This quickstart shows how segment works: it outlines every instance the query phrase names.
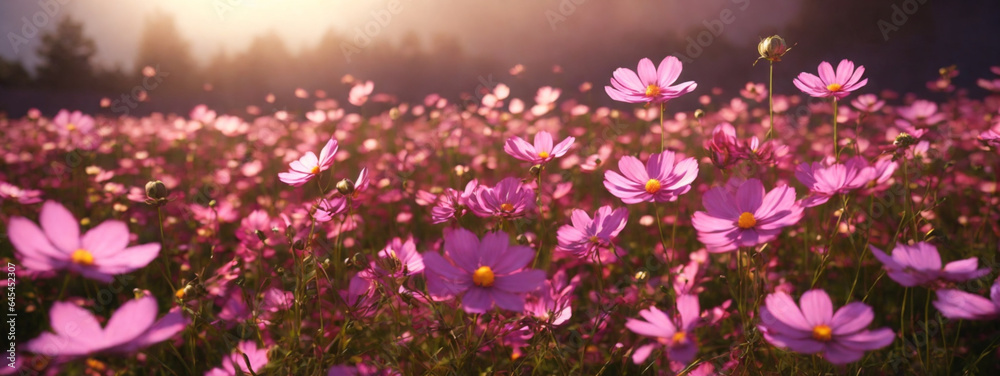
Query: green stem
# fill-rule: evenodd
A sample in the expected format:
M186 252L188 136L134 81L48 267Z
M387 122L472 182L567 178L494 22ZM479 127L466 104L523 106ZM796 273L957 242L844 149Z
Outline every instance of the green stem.
M666 146L665 136L664 117L665 107L665 103L660 103L660 121L661 143L661 153L665 152Z
M840 152L838 140L837 126L838 108L837 99L835 96L833 99L833 145L835 153L835 161L839 161L839 154Z
M773 62L769 60L769 79L768 88L769 110L769 114L770 126L767 133L766 132L765 141L770 139L772 133L774 128L773 105Z

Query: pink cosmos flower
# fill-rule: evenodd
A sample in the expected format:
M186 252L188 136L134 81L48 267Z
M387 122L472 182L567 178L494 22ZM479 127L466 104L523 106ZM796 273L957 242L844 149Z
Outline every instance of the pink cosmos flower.
M943 289L937 291L937 300L933 303L943 316L952 319L985 320L1000 318L1000 278L990 287L990 292L989 299L962 291L951 289Z
M311 151L306 152L299 160L291 162L290 166L291 170L288 172L278 174L281 181L295 187L302 186L321 172L330 168L334 161L334 156L338 149L338 143L335 139L331 138L322 149L319 158Z
M491 217L514 218L524 216L526 212L535 207L535 199L533 191L529 188L524 186L518 178L509 177L502 180L494 187L477 186L475 192L469 199L468 208L479 217Z
M912 246L901 244L897 244L892 253L891 257L876 247L870 246L874 256L883 264L889 277L903 286L910 287L928 284L940 280L955 282L961 282L981 277L990 273L990 268L978 268L978 260L974 257L948 263L942 269L942 263L939 253L934 245L924 242L918 242Z
M78 358L98 353L115 354L129 354L152 345L169 339L184 329L188 322L178 309L171 310L168 314L156 321L158 307L155 297L147 296L126 302L114 313L103 328L96 317L87 310L69 302L55 302L49 313L52 332L46 332L25 344L25 349L33 353L56 357Z
M528 297L525 307L525 313L529 314L554 326L562 325L572 317L572 304L573 292L580 283L580 275L576 275L567 283L565 270L559 269L550 281L545 281L545 285L538 293Z
M70 112L64 109L63 109L51 120L56 127L57 132L64 137L74 133L74 132L83 133L90 133L93 129L95 125L95 121L91 116L84 114L80 111Z
M462 294L462 306L467 313L484 313L496 305L503 309L518 312L524 311L525 299L524 294L539 289L545 281L545 271L531 269L525 269L534 257L534 251L529 247L509 244L509 236L502 232L487 233L481 241L474 233L461 228L451 230L446 230L444 234L444 246L445 258L435 252L423 253L428 292L437 299L448 299Z
M838 194L845 194L853 190L863 187L876 177L876 170L862 157L853 157L844 164L836 164L826 167L817 162L811 164L803 163L798 166L795 171L796 178L810 189L811 195L802 201L803 207L812 207L825 203L832 196Z
M558 249L572 253L578 257L590 260L596 255L599 248L611 246L612 238L616 237L624 228L628 220L628 210L624 208L613 209L610 205L606 205L598 209L593 219L584 210L574 209L571 215L571 224L561 226L557 233Z
M996 149L1000 149L1000 132L990 129L983 132L978 136L978 140L984 145Z
M128 273L144 267L157 257L162 246L158 243L150 243L128 247L130 233L125 223L117 220L108 220L93 228L81 237L79 223L63 205L47 200L43 205L39 218L40 227L24 217L14 217L9 220L8 235L15 249L15 253L25 269L35 272L47 273L63 270L67 270L98 281L111 282L114 275Z
M699 168L695 158L690 157L675 163L675 152L666 151L662 153L652 154L645 167L637 158L630 156L624 156L620 159L618 164L622 174L609 170L605 172L604 186L615 196L621 198L624 203L629 204L644 202L663 202L676 201L678 196L690 190L690 185L698 175Z
M432 223L437 224L446 222L452 219L456 219L462 216L466 213L466 208L478 185L478 180L474 179L466 184L464 191L460 191L450 188L445 188L441 194L436 196L429 192L423 191L419 191L417 195L419 200L423 200L428 203L434 203L434 207L431 210Z
M562 156L566 153L575 141L575 137L568 137L553 147L553 137L549 132L543 131L539 131L535 136L533 145L518 137L512 137L507 140L504 149L506 153L517 159L535 164L541 164Z
M783 228L797 223L803 217L803 208L795 202L795 189L784 185L778 187L767 193L760 180L754 178L742 182L734 193L722 187L715 187L706 192L702 201L707 211L693 213L692 224L698 232L699 241L705 244L708 251L715 253L733 250L739 247L751 247L774 240L779 235Z
M858 66L856 70L854 63L848 60L844 59L838 65L835 73L831 64L825 61L818 65L819 77L810 73L802 72L793 82L795 86L805 93L811 96L824 98L832 96L838 99L842 99L847 96L853 91L859 89L867 84L868 79L860 80L865 71L864 66Z
M42 193L40 190L24 189L8 183L0 181L0 198L11 199L25 205L37 203L42 201L40 197Z
M739 145L736 134L735 127L728 123L721 123L715 127L712 134L712 138L709 142L707 148L711 154L710 156L713 163L717 168L724 170L734 165L740 161Z
M378 253L378 256L383 259L393 259L397 260L399 267L395 270L387 270L379 266L375 269L379 274L388 276L401 277L422 273L425 268L422 255L417 252L415 243L413 237L409 235L404 242L400 237L395 237L389 241L385 248Z
M358 83L353 86L349 93L349 97L348 102L356 106L361 106L368 100L369 96L373 91L374 85L372 81L367 81L364 83Z
M814 289L804 293L800 300L801 309L788 294L781 292L769 294L765 300L765 306L760 309L761 322L758 327L767 341L778 347L805 354L822 353L826 360L834 364L844 364L860 360L865 351L875 350L887 346L893 342L896 337L890 328L881 328L873 331L865 329L874 318L874 313L870 306L860 302L849 303L835 312L829 296L824 290Z
M263 348L259 349L254 341L241 341L233 353L223 358L222 367L214 368L204 374L207 376L239 376L251 373L251 369L254 374L264 374L262 371L268 362L267 349ZM250 365L249 370L245 359L249 359ZM242 357L245 354L247 358Z
M640 103L657 104L664 103L696 89L697 83L690 81L672 86L679 76L682 70L682 63L675 56L667 56L660 62L659 67L654 68L652 61L647 58L640 59L637 69L637 73L625 68L619 68L614 71L610 86L605 87L607 93L613 100L629 103Z
M939 113L937 104L933 102L925 100L915 100L910 106L897 108L898 115L911 123L922 125L933 125L945 120L947 116L945 113Z
M636 364L643 363L657 346L664 346L670 360L686 364L691 362L697 354L698 348L693 331L698 325L700 321L700 306L696 295L680 295L676 301L676 308L679 314L679 320L672 319L654 306L639 312L640 316L646 321L632 318L627 319L625 326L631 331L644 336L656 338L654 342L641 346L634 351L632 358Z
M876 112L882 109L885 105L885 101L881 100L874 94L864 94L859 96L855 99L850 102L858 111L872 113Z

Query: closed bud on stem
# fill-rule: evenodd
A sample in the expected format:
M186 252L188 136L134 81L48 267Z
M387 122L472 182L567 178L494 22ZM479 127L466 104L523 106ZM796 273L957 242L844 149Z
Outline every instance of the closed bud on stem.
M537 165L533 165L529 170L530 175L536 177L539 175L542 170L542 165L538 164Z
M701 109L699 109L695 111L694 114L695 119L699 119L699 120L705 116L705 112Z
M148 198L155 199L165 199L168 194L167 189L162 181L158 180L147 182L145 186L145 191Z
M349 179L343 179L337 183L336 188L339 193L346 196L353 194L355 191L355 186L354 182Z
M790 50L783 38L777 35L774 35L769 37L762 39L758 45L758 51L760 56L757 60L764 59L773 62L781 61L782 56Z

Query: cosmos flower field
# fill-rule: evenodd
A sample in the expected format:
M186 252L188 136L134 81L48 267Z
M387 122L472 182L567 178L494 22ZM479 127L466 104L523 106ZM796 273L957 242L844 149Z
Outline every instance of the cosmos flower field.
M0 120L5 154L0 162L1 253L8 264L8 308L17 315L8 359L0 374L175 375L548 375L995 374L1000 371L1000 286L998 282L1000 95L973 98L950 82L959 71L945 68L927 84L935 100L870 84L861 61L818 61L815 72L787 72L780 63L783 46L762 46L759 69L773 68L773 81L795 82L796 92L771 92L767 81L724 88L701 87L674 57L624 61L620 69L575 87L540 87L535 97L517 98L504 83L460 100L450 93L429 93L423 101L404 104L378 92L379 82L353 82L346 103L315 97L311 111L229 114L201 105L184 114L115 117L72 110ZM671 101L686 95L698 98L698 111L674 111ZM605 95L619 103L612 107L595 105L586 98ZM983 77L980 87L996 91L996 77Z

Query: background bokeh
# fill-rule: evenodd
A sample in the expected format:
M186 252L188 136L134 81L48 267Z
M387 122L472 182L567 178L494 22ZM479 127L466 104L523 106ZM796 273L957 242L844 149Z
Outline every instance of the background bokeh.
M386 93L403 100L417 100L432 92L455 99L497 82L509 84L515 96L530 97L539 86L549 85L573 91L583 82L593 82L594 90L580 98L598 104L612 104L602 90L615 67L632 67L644 56L658 61L668 54L686 57L682 80L696 80L703 95L715 86L731 93L750 81L766 81L766 67L753 67L758 39L777 33L796 46L776 68L776 92L795 93L791 80L800 71L814 71L821 60L851 59L869 69L867 93L888 89L936 99L924 84L936 78L938 68L955 64L961 73L953 82L975 98L988 92L975 86L975 79L990 76L989 66L1000 64L1000 2L944 2L927 0L807 2L788 0L743 0L610 2L590 0L502 1L468 2L438 0L352 1L286 0L157 0L134 2L78 0L13 0L0 3L0 93L0 111L19 117L34 106L48 115L63 107L99 113L100 98L120 98L143 84L142 67L159 67L161 80L129 114L144 114L156 111L184 113L200 102L227 112L241 113L249 103L259 105L264 110L310 108L313 101L293 97L294 89L323 90L332 98L343 100L349 87L341 81L345 75L376 82L376 93ZM676 101L677 109L694 109L697 95ZM60 44L69 47L61 59L47 47ZM510 69L520 63L525 71L513 77ZM59 23L79 26L59 32ZM268 104L264 98L273 93L276 101Z

